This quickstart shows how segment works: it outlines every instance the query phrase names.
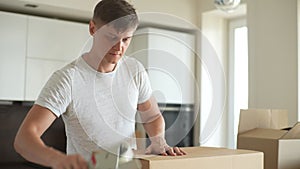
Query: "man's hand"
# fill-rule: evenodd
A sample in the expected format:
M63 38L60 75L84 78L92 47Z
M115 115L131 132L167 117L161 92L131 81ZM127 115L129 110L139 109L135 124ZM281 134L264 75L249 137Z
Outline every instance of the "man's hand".
M186 153L181 149L177 147L171 147L167 144L165 139L164 137L165 127L165 123L162 115L158 107L158 105L153 95L150 99L145 102L138 105L138 110L140 114L143 125L146 131L149 136L151 141L151 145L147 148L145 153L148 154L158 154L167 156L168 155L174 156L179 155L185 155Z
M186 155L186 152L181 149L178 147L170 147L166 142L164 138L151 138L151 145L147 148L145 153L148 154L157 154L165 156L171 155L169 156L177 156Z
M54 169L88 169L88 165L86 161L85 161L83 157L77 154L73 155L67 155L56 162L52 167Z

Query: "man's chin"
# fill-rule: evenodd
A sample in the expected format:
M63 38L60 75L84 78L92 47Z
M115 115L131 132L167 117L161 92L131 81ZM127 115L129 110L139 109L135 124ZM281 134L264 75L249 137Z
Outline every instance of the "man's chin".
M110 63L113 64L117 64L119 62L120 58L116 59L114 59L110 60Z
M112 61L111 64L117 64L119 62L117 61Z
M119 55L118 57L116 56L109 61L113 64L114 64L118 63L121 58Z

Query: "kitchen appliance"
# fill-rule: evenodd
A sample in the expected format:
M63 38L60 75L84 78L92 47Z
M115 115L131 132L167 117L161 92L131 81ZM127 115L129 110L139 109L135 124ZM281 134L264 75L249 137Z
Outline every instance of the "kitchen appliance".
M165 137L167 142L170 146L187 147L194 146L193 141L193 134L195 118L194 115L194 105L190 104L166 104L160 103L158 104L165 121ZM148 138L147 140L147 146L151 145L150 144L150 140Z

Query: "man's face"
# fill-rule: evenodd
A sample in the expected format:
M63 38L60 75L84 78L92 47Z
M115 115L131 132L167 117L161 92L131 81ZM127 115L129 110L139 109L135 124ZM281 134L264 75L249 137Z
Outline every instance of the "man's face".
M98 53L103 53L103 60L108 63L112 64L116 64L124 54L126 51L131 41L132 36L135 30L136 29L132 29L121 32L117 31L114 27L108 24L106 24L97 30L94 37L95 39L95 46L100 52Z

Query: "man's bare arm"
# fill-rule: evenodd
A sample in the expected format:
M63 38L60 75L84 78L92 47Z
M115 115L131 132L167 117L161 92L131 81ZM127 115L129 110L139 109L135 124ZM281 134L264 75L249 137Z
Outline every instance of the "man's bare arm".
M164 132L165 132L165 122L154 97L151 97L149 100L143 103L138 105L138 110L140 113L141 119L144 127L146 131L149 136L152 145L149 146L148 149L151 153L158 153L162 155L171 155L173 156L178 155L182 155L186 154L184 151L177 147L172 148L167 145ZM150 147L151 150L149 150Z
M72 168L79 168L78 166L84 166L80 168L88 168L87 167L86 163L82 157L78 155L68 156L62 152L59 151L45 145L41 138L42 134L47 130L57 117L48 109L35 104L28 113L17 133L14 144L15 150L27 160L41 165L51 167L55 169Z

